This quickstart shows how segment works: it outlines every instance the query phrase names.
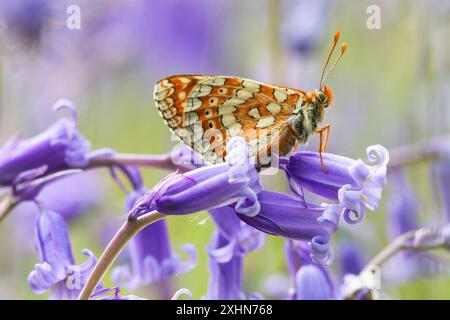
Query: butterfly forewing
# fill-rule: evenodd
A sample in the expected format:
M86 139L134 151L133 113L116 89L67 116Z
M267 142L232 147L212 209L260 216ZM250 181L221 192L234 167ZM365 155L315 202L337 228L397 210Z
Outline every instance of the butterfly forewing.
M280 86L267 85L251 80L235 77L191 75L178 75L163 79L156 84L154 95L157 108L167 124L178 137L195 151L203 156L208 163L222 163L226 154L226 143L232 136L242 136L249 144L249 152L252 157L264 154L269 155L273 152L279 154L286 154L296 139L289 118L300 109L305 96L302 91Z

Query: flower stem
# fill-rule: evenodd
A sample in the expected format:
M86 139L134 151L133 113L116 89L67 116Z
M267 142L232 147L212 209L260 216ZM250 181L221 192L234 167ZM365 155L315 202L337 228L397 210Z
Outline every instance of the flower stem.
M369 261L360 274L364 273L368 270L373 266L379 266L388 260L398 252L407 248L406 246L406 242L414 238L418 230L413 230L399 236L387 246L381 250L378 254Z
M187 164L182 164L177 166L172 160L170 154L160 155L132 154L119 154L108 157L102 158L93 158L85 168L88 169L92 168L114 166L114 165L121 166L130 165L144 167L149 167L168 170L174 170L178 169L183 172L191 170L195 168L193 165Z
M401 146L390 150L390 158L388 166L390 168L394 168L402 166L416 163L421 161L432 160L446 154L449 155L450 153L450 137L446 136L441 137L436 137L423 142L407 145Z
M129 217L115 235L103 252L89 277L78 298L80 300L87 300L91 296L98 284L126 245L139 231L150 224L159 220L166 216L156 211L153 211L133 219Z
M363 280L368 275L374 271L374 267L378 268L396 254L401 251L409 250L414 251L426 251L440 248L446 246L445 240L427 245L411 245L409 242L421 236L419 235L428 233L431 231L435 231L435 228L429 227L427 228L421 228L407 232L399 236L390 243L371 259L359 274L358 277L360 285L353 288L353 290L345 294L345 299L352 299L361 290L368 289L372 289L365 286L365 282Z
M0 203L0 223L5 219L14 207L17 206L18 203L17 199L12 196L7 196L7 197L3 199Z

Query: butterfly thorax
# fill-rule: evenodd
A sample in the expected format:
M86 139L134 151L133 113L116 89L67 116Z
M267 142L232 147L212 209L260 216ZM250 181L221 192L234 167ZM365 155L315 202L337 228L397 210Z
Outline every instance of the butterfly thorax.
M323 119L324 115L324 109L328 107L332 99L332 92L330 88L324 85L324 88L320 90L316 90L312 92L305 94L305 98L302 106L297 113L292 116L292 126L298 138L302 142L306 142L311 134L313 134L315 130L319 125Z

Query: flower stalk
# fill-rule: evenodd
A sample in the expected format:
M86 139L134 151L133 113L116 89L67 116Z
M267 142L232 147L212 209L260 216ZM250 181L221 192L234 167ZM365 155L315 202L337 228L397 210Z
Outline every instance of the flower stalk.
M388 166L390 168L394 168L417 163L423 161L432 160L436 159L445 154L450 155L450 137L446 136L438 137L425 141L413 144L401 146L399 147L390 149L390 160Z
M18 201L15 197L11 196L6 196L0 203L0 223L4 220L13 209L18 205Z
M449 247L449 243L450 225L445 225L439 228L433 227L427 227L409 231L401 235L396 238L371 259L355 279L354 285L350 286L351 289L344 294L344 299L351 299L357 295L360 291L368 289L372 291L376 288L367 288L365 279L370 279L375 273L375 268L379 268L383 264L399 252L407 250L418 251L427 251L436 249Z
M77 300L88 300L107 271L115 261L117 257L127 244L140 230L154 222L155 222L165 217L166 215L153 210L152 212L142 215L136 218L128 218L110 242L100 257L86 284L80 294Z

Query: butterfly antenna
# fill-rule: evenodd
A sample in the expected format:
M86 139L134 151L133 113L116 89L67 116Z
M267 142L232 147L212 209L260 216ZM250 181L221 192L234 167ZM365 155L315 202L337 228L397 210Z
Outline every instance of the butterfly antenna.
M325 80L334 68L336 65L340 60L344 54L346 50L348 44L344 43L343 42L340 53L332 65L329 70L323 78L323 82ZM322 83L321 84L322 86Z
M340 36L340 32L338 30L335 34L334 38L333 45L327 57L326 62L323 69L320 80L320 84L319 88L322 88L323 82L325 78L325 72L330 60L334 50L336 46Z

